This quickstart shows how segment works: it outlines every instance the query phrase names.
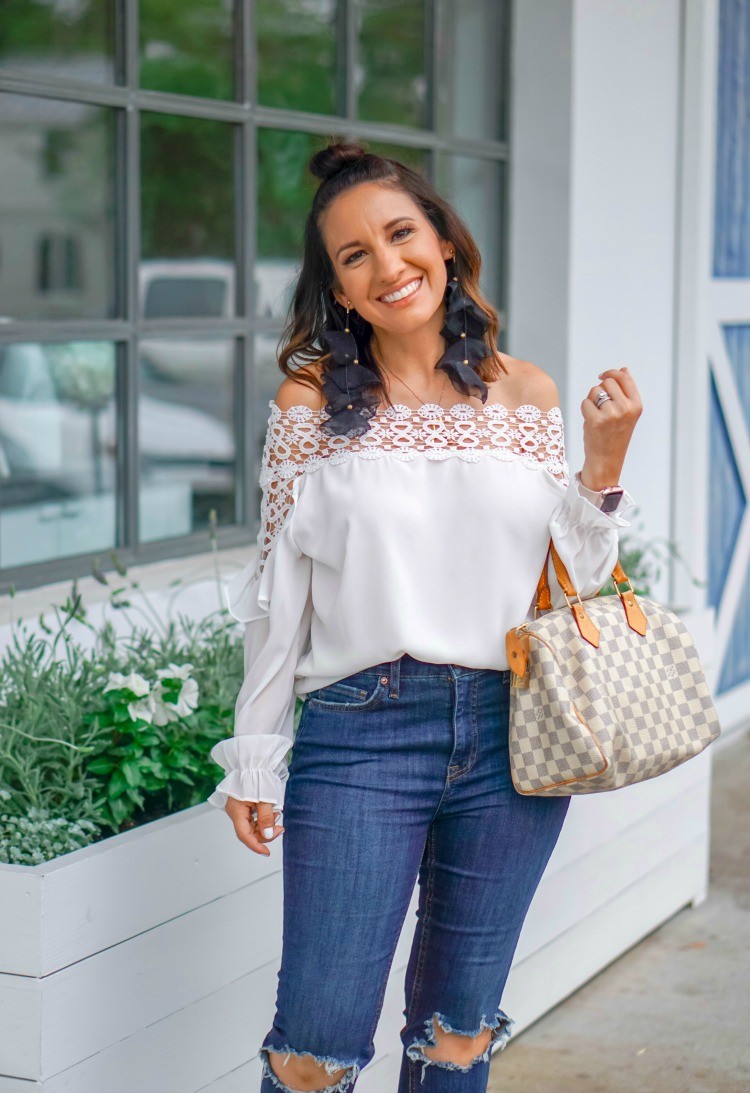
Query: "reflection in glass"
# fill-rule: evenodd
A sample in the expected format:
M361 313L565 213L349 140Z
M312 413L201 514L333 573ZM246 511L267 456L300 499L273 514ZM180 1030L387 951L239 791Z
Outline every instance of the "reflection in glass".
M3 0L0 21L0 70L10 69L21 70L28 76L55 77L98 83L112 83L114 79L114 19L115 5L109 0L40 0Z
M440 31L438 38L440 53L437 66L438 130L452 136L485 140L506 140L508 71L507 32L509 17L507 0L461 0L460 5L453 0L439 0L438 8Z
M210 511L215 509L220 527L236 522L234 488L236 455L233 424L235 344L229 339L153 339L143 340L140 350L140 385L138 419L140 457L139 506L140 542L147 542L187 535L208 528Z
M257 223L256 310L260 316L281 318L285 316L302 251L302 240L305 222L317 184L306 168L311 154L327 142L321 138L298 132L262 129L258 131L258 214Z
M234 96L233 55L233 5L231 0L182 0L178 3L162 0L139 0L139 23L141 49L140 84L146 89L207 98L228 99Z
M423 149L377 141L367 141L367 148L374 153L394 159L409 167L427 175L429 162L429 153Z
M502 191L504 165L497 162L440 153L438 157L437 189L453 203L456 209L466 222L475 239L482 256L480 283L483 292L495 307L501 308L502 290L501 276L504 242L502 231L501 210L504 204Z
M427 125L428 81L426 71L426 0L355 0L359 43L359 65L355 76L357 89L358 117L367 120L421 127Z
M114 110L59 100L0 93L0 319L63 319L108 318L114 314L114 159L113 150Z
M116 546L116 478L115 347L109 342L71 342L51 344L23 343L0 347L0 567L21 566Z
M201 316L230 318L234 313L234 244L233 127L226 123L152 113L143 113L141 142L142 248L143 261L140 277L142 315L150 307L152 318Z
M255 7L257 34L258 100L263 105L329 114L338 113L336 102L336 25L338 9L337 0L257 0Z

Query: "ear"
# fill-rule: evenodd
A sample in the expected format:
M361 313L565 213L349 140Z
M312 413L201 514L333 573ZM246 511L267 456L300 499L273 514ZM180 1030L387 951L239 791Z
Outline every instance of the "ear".
M336 280L334 282L331 286L331 291L335 299L342 307L346 308L348 303L351 307L349 299Z
M444 240L441 243L441 250L444 261L455 257L455 246L450 241Z

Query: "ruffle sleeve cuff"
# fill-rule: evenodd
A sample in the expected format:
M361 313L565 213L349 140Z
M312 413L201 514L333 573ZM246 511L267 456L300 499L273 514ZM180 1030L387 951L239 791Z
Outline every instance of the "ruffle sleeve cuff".
M630 522L623 519L623 515L635 507L636 501L625 488L618 506L612 513L604 513L594 499L600 495L584 486L574 476L570 479L567 489L565 510L570 523L583 526L608 528L613 526L630 527Z
M207 799L208 803L224 810L228 797L244 801L273 803L275 812L282 812L286 783L288 776L286 756L291 746L288 737L274 734L242 734L220 741L211 749L210 757L226 771L226 776Z

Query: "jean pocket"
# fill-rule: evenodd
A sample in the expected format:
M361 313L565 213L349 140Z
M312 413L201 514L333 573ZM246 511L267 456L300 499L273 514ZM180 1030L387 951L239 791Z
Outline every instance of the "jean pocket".
M337 681L326 686L307 693L307 700L310 706L316 709L327 710L358 711L373 709L381 702L387 691L388 683L383 683L381 678L371 679L348 677L353 682Z

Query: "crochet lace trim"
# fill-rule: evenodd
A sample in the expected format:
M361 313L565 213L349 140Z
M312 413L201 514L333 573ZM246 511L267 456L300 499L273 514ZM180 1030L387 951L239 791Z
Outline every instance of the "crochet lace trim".
M486 404L480 410L460 401L449 408L430 403L415 409L401 404L381 408L371 420L369 429L360 436L330 435L319 428L322 421L328 419L324 412L301 404L282 411L272 399L259 481L262 489L257 569L259 575L273 543L282 528L293 502L292 483L300 474L318 471L323 465L345 463L353 458L374 459L388 455L407 462L421 456L434 460L458 458L471 463L490 457L503 461L520 460L527 468L545 469L567 487L570 471L565 458L563 420L560 406L545 410L528 403L511 410L501 404Z

